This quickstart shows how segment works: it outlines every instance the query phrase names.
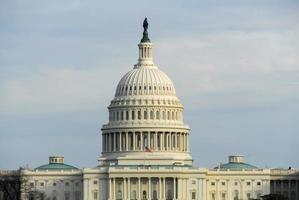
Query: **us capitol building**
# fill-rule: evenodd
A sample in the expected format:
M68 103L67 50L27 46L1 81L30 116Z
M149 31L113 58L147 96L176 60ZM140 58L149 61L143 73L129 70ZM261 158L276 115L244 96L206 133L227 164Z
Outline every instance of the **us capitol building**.
M70 200L214 200L239 200L260 199L262 195L273 194L281 194L291 200L299 200L299 170L291 169L262 169L246 163L243 156L235 155L229 156L228 162L211 169L194 167L190 151L190 127L183 121L183 105L177 96L173 82L153 61L153 45L148 36L148 25L145 19L143 37L138 45L139 51L138 61L131 70L122 77L117 86L114 97L108 107L109 113L109 122L102 126L102 153L98 160L98 167L80 169L64 163L64 158L59 156L51 156L48 163L32 170L28 169L21 169L21 175L26 181L26 189L21 190L21 199Z

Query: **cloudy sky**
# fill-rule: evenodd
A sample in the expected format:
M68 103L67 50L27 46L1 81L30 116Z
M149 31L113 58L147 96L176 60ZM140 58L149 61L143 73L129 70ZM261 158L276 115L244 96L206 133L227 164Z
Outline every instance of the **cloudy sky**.
M51 0L0 0L0 169L14 169L27 164L32 168L47 163L47 157L56 154L65 156L66 162L79 167L95 167L101 151L100 127L107 122L107 107L114 94L118 81L137 61L137 44L140 40L142 32L142 21L146 15L149 20L149 29L150 37L154 44L154 59L156 64L171 77L175 84L178 95L185 107L184 118L191 127L191 148L196 167L212 167L226 161L229 154L245 154L247 162L260 167L299 167L299 34L299 2L295 0L231 0L147 1Z

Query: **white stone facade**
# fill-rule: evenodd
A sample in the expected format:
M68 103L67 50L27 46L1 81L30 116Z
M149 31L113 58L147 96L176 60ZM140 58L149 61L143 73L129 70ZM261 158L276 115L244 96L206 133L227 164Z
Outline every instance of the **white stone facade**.
M108 107L109 113L109 122L102 127L102 153L98 160L100 164L95 168L75 169L69 168L62 163L49 163L55 169L47 169L48 166L34 170L24 170L23 175L33 187L31 189L42 191L44 194L43 198L51 200L143 200L168 200L172 199L185 200L225 200L259 198L263 195L277 191L277 185L270 180L283 180L290 176L288 189L280 191L293 199L298 199L298 183L299 177L296 170L288 170L293 173L277 175L275 171L268 169L258 169L253 166L245 164L242 156L231 156L228 164L215 169L197 168L192 165L192 159L189 146L190 129L183 119L183 106L176 94L174 85L169 77L153 63L152 52L152 42L142 42L138 45L139 53L138 62L133 69L123 76L116 89L115 96ZM60 170L59 166L66 167Z

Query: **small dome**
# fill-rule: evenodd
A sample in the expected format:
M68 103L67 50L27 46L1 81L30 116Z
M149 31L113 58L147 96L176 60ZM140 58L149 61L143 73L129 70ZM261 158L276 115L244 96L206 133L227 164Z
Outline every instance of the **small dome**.
M61 163L50 163L52 164L47 164L40 166L34 169L37 170L74 170L79 169L73 166Z
M75 167L70 165L64 164L64 157L60 156L50 156L49 159L49 164L47 164L40 166L34 169L37 170L72 170L79 169Z
M147 67L141 67L135 68L124 75L118 84L115 95L116 97L120 96L137 95L166 95L171 96L175 95L175 89L173 84L170 78L162 71L156 67L151 67L145 66Z
M214 169L227 170L235 170L252 169L256 169L258 168L254 166L246 163L244 161L244 156L238 155L232 155L228 157L228 161L230 162L224 164L220 164L220 165L214 168Z

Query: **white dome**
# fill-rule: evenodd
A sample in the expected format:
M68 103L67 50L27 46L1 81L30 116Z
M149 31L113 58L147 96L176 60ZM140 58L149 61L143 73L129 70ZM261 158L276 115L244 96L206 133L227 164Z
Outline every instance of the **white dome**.
M166 95L171 96L175 95L175 89L173 84L169 77L162 71L155 67L150 67L147 66L135 68L124 75L118 84L115 95L117 97L121 96L134 95Z

